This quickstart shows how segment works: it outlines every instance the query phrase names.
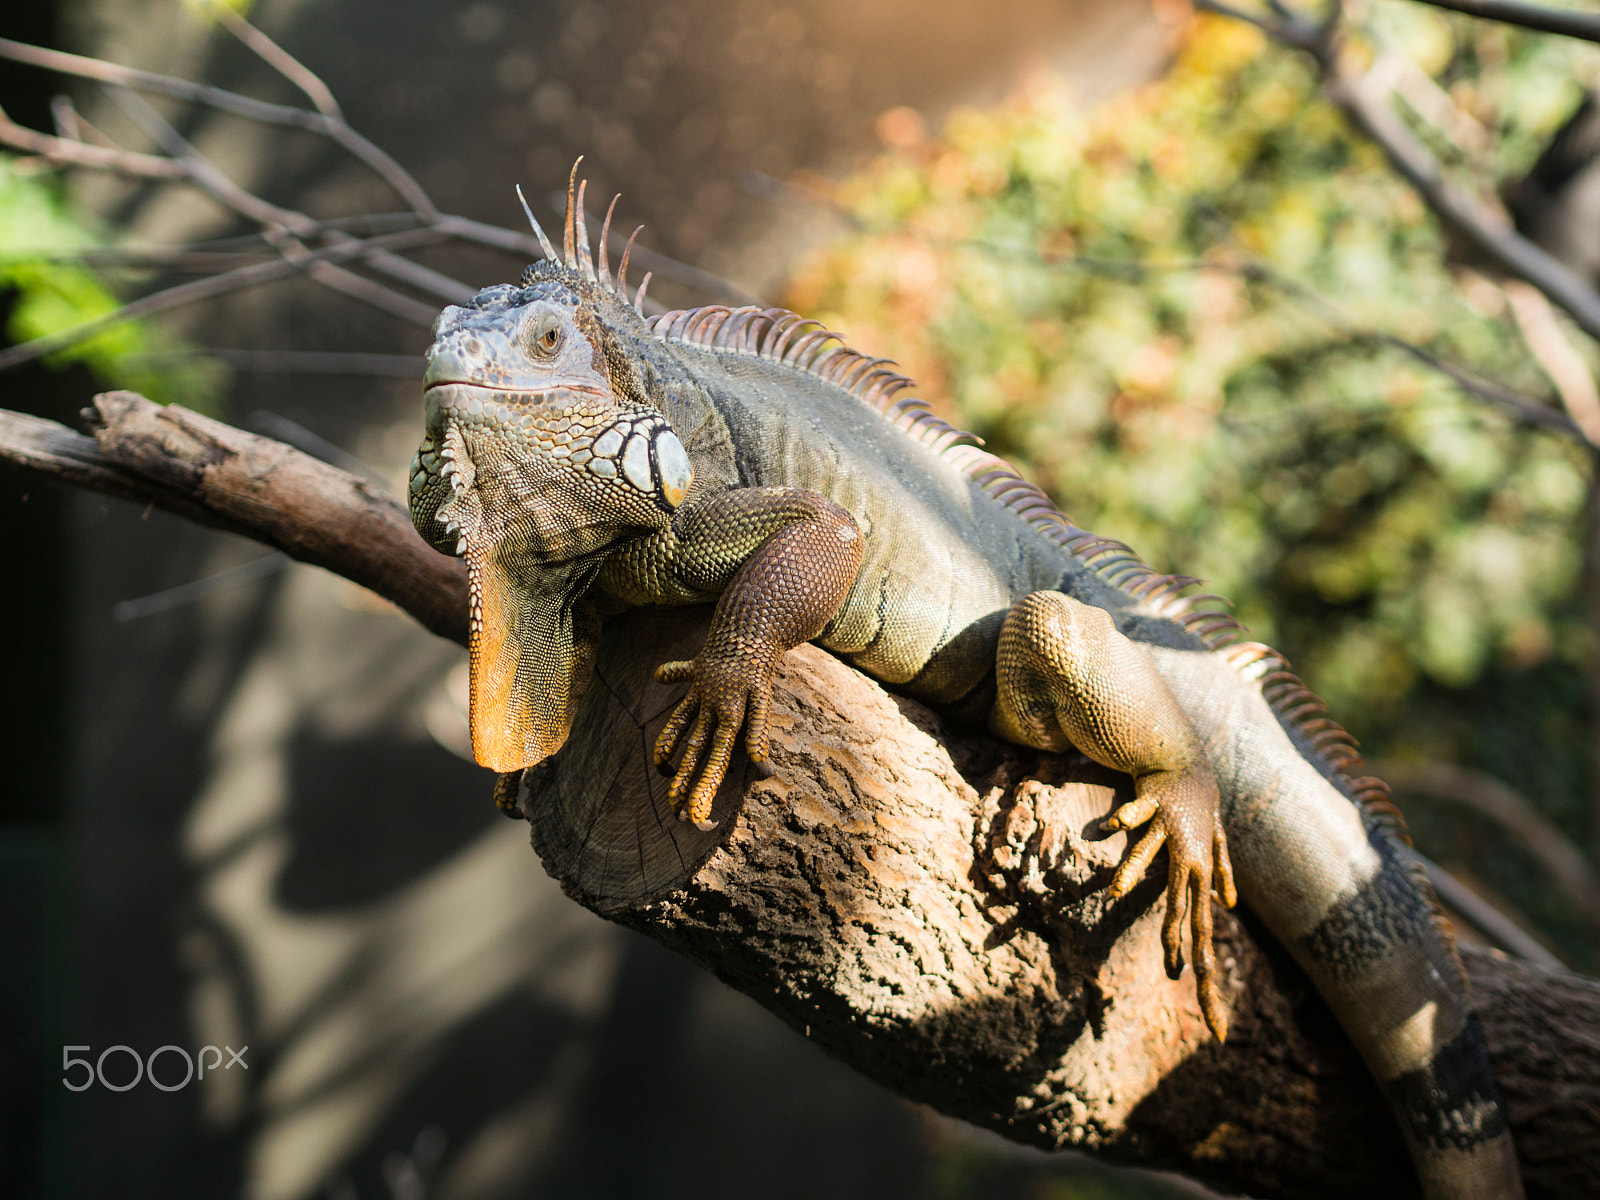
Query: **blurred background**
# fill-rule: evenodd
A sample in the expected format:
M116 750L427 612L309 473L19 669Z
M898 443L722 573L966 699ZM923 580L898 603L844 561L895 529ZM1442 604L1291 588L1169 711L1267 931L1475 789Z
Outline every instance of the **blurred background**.
M308 243L419 227L417 198L486 226L521 229L514 183L552 229L571 160L583 153L593 214L619 190L618 225L643 224L652 297L668 304L783 302L900 361L931 401L1045 486L1074 519L1231 598L1254 636L1284 651L1394 786L1422 849L1511 918L1529 952L1599 970L1600 522L1595 341L1562 313L1451 234L1324 96L1315 65L1242 21L1193 14L1184 3L636 0L444 4L264 0L243 10L270 45L214 9L166 1L64 0L0 15L0 36L322 113L394 158L377 171L335 140L57 62L0 61L0 303L10 344L60 334L136 298L278 257L260 235L264 212ZM1181 1181L1024 1151L897 1099L830 1060L747 998L563 898L466 753L464 656L356 586L239 540L0 467L0 616L9 632L0 857L0 1189L19 1196L478 1197L1065 1197L1197 1195ZM368 262L212 295L37 358L0 357L0 406L67 420L104 386L128 386L288 441L399 492L421 427L417 379L431 313L454 293L514 278L528 256L478 232L406 248L407 268ZM1594 46L1385 0L1348 7L1353 56L1444 176L1592 283L1600 260ZM62 1087L62 1046L156 1048L247 1047L246 1062L175 1090ZM1565 430L1520 420L1437 369L1441 358L1563 415ZM112 152L119 170L63 165L76 146ZM187 182L153 171L156 158L190 163ZM134 1071L120 1051L103 1068L118 1083Z

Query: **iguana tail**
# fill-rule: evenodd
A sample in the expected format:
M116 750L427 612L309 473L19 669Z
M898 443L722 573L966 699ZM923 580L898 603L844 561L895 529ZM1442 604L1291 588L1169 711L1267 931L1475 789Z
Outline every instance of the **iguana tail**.
M1216 653L1148 647L1163 676L1193 722L1209 754L1223 799L1223 817L1240 893L1311 978L1364 1058L1398 1117L1429 1200L1502 1200L1523 1195L1512 1146L1479 1026L1471 1010L1465 977L1425 882L1384 822L1366 813L1340 785L1345 782L1275 710L1254 682Z

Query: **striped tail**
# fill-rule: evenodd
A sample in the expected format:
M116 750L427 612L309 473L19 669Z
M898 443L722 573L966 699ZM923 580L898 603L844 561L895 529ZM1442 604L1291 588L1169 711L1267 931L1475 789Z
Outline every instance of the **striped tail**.
M1338 772L1320 766L1314 750L1286 728L1255 685L1214 653L1147 647L1206 745L1223 797L1223 817L1240 893L1310 977L1363 1057L1399 1119L1428 1200L1515 1200L1523 1195L1515 1157L1480 1029L1471 1009L1465 977L1425 882L1412 870L1414 862L1381 821L1370 817L1334 783Z

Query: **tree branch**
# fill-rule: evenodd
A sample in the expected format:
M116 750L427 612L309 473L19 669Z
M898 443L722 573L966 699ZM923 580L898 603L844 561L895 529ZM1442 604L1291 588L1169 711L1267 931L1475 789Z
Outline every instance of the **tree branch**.
M522 800L540 856L571 896L700 962L838 1056L897 1092L1034 1146L1076 1146L1126 1161L1173 1167L1263 1196L1412 1196L1415 1187L1398 1136L1361 1064L1306 981L1246 915L1219 913L1219 947L1233 1029L1225 1047L1208 1040L1189 980L1169 981L1161 967L1159 877L1116 904L1103 894L1124 835L1096 841L1089 832L1127 781L1080 759L1028 752L950 725L809 645L786 657L773 696L771 773L758 777L739 759L713 809L720 828L705 834L672 818L647 748L677 693L653 682L654 663L699 649L706 609L653 609L626 614L607 624L596 675L567 748L526 780ZM460 566L423 545L397 502L367 484L278 443L124 392L96 398L92 440L40 419L0 414L0 456L68 482L168 508L259 540L374 589L444 636L465 639L466 595ZM1466 957L1531 1196L1595 1194L1600 1184L1600 984L1483 952ZM1069 866L1046 881L1032 865L1044 837L1065 839Z
M284 258L249 265L168 288L134 300L107 314L58 333L46 335L0 350L0 371L42 357L76 343L118 323L274 280L291 277L324 262L357 259L379 245L388 247L423 244L433 240L432 230L419 229L362 240L353 240L307 252L292 259ZM431 323L434 310L428 309L426 323ZM422 321L420 304L416 319Z
M1371 764L1374 773L1388 781L1398 794L1410 793L1456 803L1490 819L1514 837L1567 896L1592 928L1600 929L1600 876L1579 847L1524 797L1500 781L1483 773L1444 763L1417 764L1388 762Z
M1489 403L1513 419L1568 436L1590 451L1600 453L1600 440L1575 418L1554 405L1517 392L1391 332L1369 328L1352 319L1339 304L1260 259L1241 255L1231 246L1229 258L1209 257L1178 260L1115 259L1064 251L1047 252L980 239L933 237L907 226L895 226L895 232L939 248L974 250L1003 260L1029 262L1043 269L1071 268L1113 278L1140 279L1149 274L1189 271L1227 272L1271 288L1309 309L1351 341L1390 348L1410 357L1447 378L1467 394ZM751 194L779 203L794 203L826 209L857 232L882 233L825 196L755 172L748 172L744 179ZM1204 5L1253 22L1257 19L1219 5Z
M1600 294L1563 264L1516 231L1502 214L1492 211L1482 201L1448 181L1439 162L1392 111L1370 81L1341 51L1340 41L1335 35L1339 4L1330 5L1328 21L1318 24L1293 16L1272 20L1215 0L1193 0L1196 8L1250 23L1282 43L1310 54L1321 70L1325 92L1344 111L1354 125L1383 152L1390 163L1443 222L1500 271L1535 286L1570 315L1586 334L1600 341Z
M84 414L94 436L88 438L52 421L0 409L0 458L78 486L166 509L189 519L260 541L301 561L329 569L394 602L432 632L466 644L466 574L459 561L436 553L416 535L404 506L380 488L272 439L261 437L176 406L159 406L133 392L99 394Z
M1586 12L1545 8L1511 0L1418 0L1429 6L1538 31L1600 43L1600 15Z
M421 218L430 221L439 215L431 199L418 183L393 158L348 126L341 116L336 117L291 106L267 103L216 87L129 68L98 59L61 52L0 38L0 57L54 71L177 98L264 123L302 129L330 139L382 177Z

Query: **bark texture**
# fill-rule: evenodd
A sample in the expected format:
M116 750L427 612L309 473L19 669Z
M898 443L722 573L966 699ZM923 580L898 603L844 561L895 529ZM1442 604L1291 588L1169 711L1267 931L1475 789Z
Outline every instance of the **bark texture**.
M1189 974L1174 982L1163 974L1159 936L1160 860L1147 884L1118 904L1102 894L1125 848L1124 834L1100 838L1093 826L1126 796L1124 779L1077 756L1037 754L952 726L810 645L787 656L774 693L770 774L737 764L714 809L720 827L708 835L674 819L648 752L680 689L654 683L651 664L692 654L705 634L704 609L632 612L607 624L596 675L568 747L526 782L523 799L536 850L573 898L672 947L758 1000L799 1031L897 1092L1030 1145L1089 1149L1130 1162L1170 1167L1261 1196L1416 1196L1408 1159L1386 1107L1319 997L1247 914L1218 913L1219 957L1226 975L1231 1034L1223 1047L1208 1038ZM1472 951L1467 958L1533 1197L1600 1193L1600 1033L1600 984Z
M740 759L714 804L718 828L705 834L673 818L648 752L679 690L655 684L650 668L698 649L709 613L692 609L629 613L607 625L596 675L567 748L524 780L523 805L544 864L576 900L697 960L847 1062L903 1094L1035 1146L1078 1146L1127 1161L1178 1168L1259 1196L1416 1195L1401 1141L1364 1069L1312 989L1247 914L1219 913L1218 942L1232 1029L1225 1047L1208 1040L1189 976L1171 982L1161 970L1157 879L1114 904L1102 894L1126 843L1091 831L1116 802L1122 779L1079 758L1025 751L952 726L808 645L786 657L773 698L771 770L758 774ZM276 546L373 588L443 635L465 640L465 590L459 565L423 545L396 500L278 443L122 392L96 398L93 440L38 419L0 413L0 456L83 486L155 504ZM1600 1195L1600 984L1479 951L1465 957L1532 1196Z

